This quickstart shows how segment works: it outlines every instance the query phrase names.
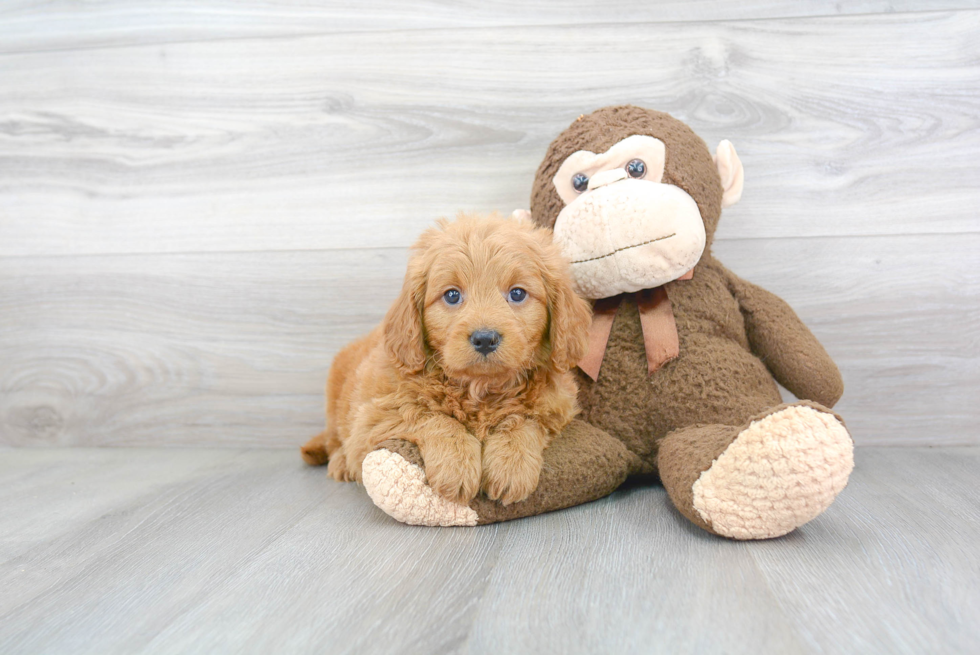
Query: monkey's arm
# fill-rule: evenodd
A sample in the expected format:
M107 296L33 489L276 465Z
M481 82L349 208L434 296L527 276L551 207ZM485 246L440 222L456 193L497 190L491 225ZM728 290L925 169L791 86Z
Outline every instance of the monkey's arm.
M813 400L832 408L843 394L843 383L839 370L824 348L785 301L762 288L745 281L728 271L729 286L740 306L752 352L762 360L778 382L800 399Z

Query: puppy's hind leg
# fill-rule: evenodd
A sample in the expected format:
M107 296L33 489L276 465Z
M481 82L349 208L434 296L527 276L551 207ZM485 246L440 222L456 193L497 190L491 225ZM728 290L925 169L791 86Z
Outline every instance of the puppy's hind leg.
M347 455L337 440L332 437L329 429L311 438L301 449L301 454L304 461L311 466L320 466L328 463L327 475L341 482L355 481L357 477L347 467Z
M350 413L350 398L342 399L345 387L354 376L356 369L369 352L373 342L374 332L344 347L336 356L329 370L326 387L326 407L327 429L310 439L301 449L302 458L308 465L317 466L327 464L330 458L341 446L336 422Z
M306 444L301 447L301 455L305 463L311 466L320 466L326 464L329 459L326 446L328 429L324 431L308 440Z

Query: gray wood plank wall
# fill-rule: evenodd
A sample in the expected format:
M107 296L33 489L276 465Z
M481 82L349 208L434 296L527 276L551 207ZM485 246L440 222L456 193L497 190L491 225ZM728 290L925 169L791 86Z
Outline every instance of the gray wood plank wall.
M306 3L302 2L18 2L0 7L0 445L165 445L294 446L322 425L322 383L332 356L344 343L379 321L401 281L407 244L434 219L461 211L525 208L534 171L549 141L578 115L608 104L628 102L665 110L688 122L711 144L732 138L746 167L746 193L723 217L715 251L735 272L785 297L814 329L841 367L848 388L840 407L859 444L977 444L980 408L980 2L665 2L457 3L432 0Z

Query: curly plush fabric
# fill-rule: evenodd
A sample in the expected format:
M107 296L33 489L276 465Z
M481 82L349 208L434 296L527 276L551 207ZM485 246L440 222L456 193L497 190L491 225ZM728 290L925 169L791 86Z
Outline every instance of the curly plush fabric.
M853 468L853 453L850 437L843 425L833 415L805 406L790 406L754 422L735 439L693 485L693 506L700 516L716 533L737 539L754 539L778 537L789 532L819 515L829 506L844 487Z
M428 485L422 468L394 451L400 448L390 441L383 444L386 446L367 455L362 466L363 483L372 500L378 507L397 520L410 525L437 526L475 526L478 521L477 513L469 507L455 503L435 494Z
M481 494L466 508L433 495L432 491L424 482L424 464L418 447L409 442L395 439L385 441L365 459L363 483L369 495L379 508L400 521L418 525L470 525L471 516L478 516L477 524L494 523L582 504L608 495L624 482L629 472L637 466L637 460L618 440L587 424L576 420L546 449L545 462L538 487L525 501L508 505L490 500Z

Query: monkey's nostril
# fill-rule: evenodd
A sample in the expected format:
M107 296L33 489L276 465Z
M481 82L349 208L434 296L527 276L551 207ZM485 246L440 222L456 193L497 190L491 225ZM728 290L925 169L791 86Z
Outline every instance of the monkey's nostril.
M470 336L470 342L476 350L485 356L496 350L499 345L502 336L497 331L487 330L475 330Z

